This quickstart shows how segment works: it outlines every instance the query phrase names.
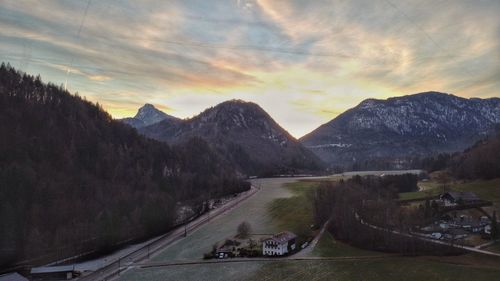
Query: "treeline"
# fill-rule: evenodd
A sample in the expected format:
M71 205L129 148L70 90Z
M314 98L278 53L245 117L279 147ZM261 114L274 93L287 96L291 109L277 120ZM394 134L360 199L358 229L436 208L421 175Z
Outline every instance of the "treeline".
M395 199L398 191L392 187L392 181L385 181L376 177L362 177L358 176L346 181L334 182L324 182L314 193L314 214L317 225L322 225L325 221L330 220L328 231L332 233L335 238L361 248L380 251L394 252L413 255L418 254L451 254L460 253L456 249L391 232L393 230L408 232L416 225L424 225L426 218L425 209L405 208L400 206ZM408 181L404 175L401 180L395 180L402 183ZM376 226L382 229L378 229L370 226ZM392 176L396 179L401 176Z
M97 104L92 103L76 95L72 95L59 86L43 83L39 76L35 77L17 71L8 65L2 64L0 68L0 268L27 260L31 263L44 262L94 250L103 250L125 241L152 236L170 229L176 217L176 203L190 200L191 204L201 204L208 199L249 189L249 184L239 179L230 165L220 159L204 141L196 138L174 147L140 136L135 129L116 121Z

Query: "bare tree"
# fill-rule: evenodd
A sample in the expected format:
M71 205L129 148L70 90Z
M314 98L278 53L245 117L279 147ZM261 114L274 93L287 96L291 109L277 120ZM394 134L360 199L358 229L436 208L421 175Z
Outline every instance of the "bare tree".
M251 230L251 226L248 222L244 221L245 222L240 223L237 229L237 236L240 238L245 239L243 238L248 238L250 234Z

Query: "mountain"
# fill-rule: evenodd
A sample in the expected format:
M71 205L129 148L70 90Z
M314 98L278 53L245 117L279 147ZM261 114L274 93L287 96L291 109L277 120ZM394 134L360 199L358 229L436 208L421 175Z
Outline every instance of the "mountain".
M200 210L208 198L224 196L248 189L249 184L240 180L231 166L199 138L194 138L174 147L139 135L135 129L115 120L99 106L69 93L62 88L51 84L42 83L41 79L17 71L8 65L1 64L0 71L0 269L28 259L31 266L91 251L100 251L111 248L122 242L149 237L165 232L171 228L177 218L178 206L189 205Z
M385 100L369 99L365 100L355 107L341 114L331 121L321 126L300 139L303 144L331 166L339 166L349 168L354 168L362 162L374 163L374 167L384 161L390 161L396 168L402 166L404 157L426 156L434 153L459 151L464 149L491 133L496 124L500 123L500 98L483 99L475 98L467 99L448 94L436 92L426 92L417 94L392 98ZM369 166L363 168L374 168Z
M159 122L165 120L169 120L173 122L179 121L181 119L169 115L159 110L150 104L146 104L140 108L137 113L134 117L125 118L118 120L129 125L135 128L139 128L151 125Z
M140 132L149 137L169 143L180 143L192 137L200 137L208 142L231 163L243 173L249 175L265 175L291 173L298 173L316 171L322 168L323 164L317 157L303 146L293 137L276 123L261 107L254 103L237 100L231 100L208 109L193 118L172 123L167 120L140 129Z

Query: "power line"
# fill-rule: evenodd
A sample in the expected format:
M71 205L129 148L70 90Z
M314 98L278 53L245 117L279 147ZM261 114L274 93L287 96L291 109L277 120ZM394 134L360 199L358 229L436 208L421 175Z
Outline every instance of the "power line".
M80 35L82 29L92 0L88 0L80 25L76 36L78 42ZM68 76L71 68L74 61L74 57L73 56L68 67L67 68L65 82L65 90L67 90L67 88Z

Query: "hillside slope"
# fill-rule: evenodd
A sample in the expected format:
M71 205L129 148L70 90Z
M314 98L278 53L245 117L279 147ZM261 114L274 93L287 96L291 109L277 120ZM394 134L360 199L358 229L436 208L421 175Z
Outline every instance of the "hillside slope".
M300 139L303 144L332 166L352 167L355 163L384 159L400 160L409 157L430 155L434 153L460 151L471 145L476 141L490 134L496 124L500 123L500 98L481 99L475 98L467 99L447 94L435 92L427 92L418 94L392 98L385 100L368 99L362 102L357 106L349 110Z
M91 250L103 250L124 241L155 235L170 228L176 217L176 204L181 201L189 201L197 207L210 196L220 196L248 189L248 184L241 182L236 176L233 169L200 139L190 139L181 145L174 147L141 136L132 128L113 119L98 106L73 95L52 84L43 84L40 79L18 72L9 66L1 64L0 72L0 267L30 258L32 263L51 261Z

